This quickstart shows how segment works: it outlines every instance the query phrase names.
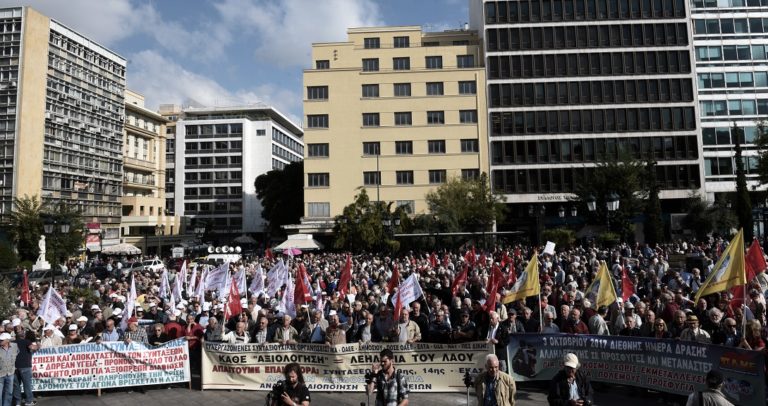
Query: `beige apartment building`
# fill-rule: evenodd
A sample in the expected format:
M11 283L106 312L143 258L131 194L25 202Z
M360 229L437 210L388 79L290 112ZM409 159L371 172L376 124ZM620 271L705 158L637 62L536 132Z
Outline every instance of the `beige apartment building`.
M452 177L474 178L488 168L486 101L482 48L476 32L464 30L423 33L420 26L349 28L347 42L313 44L312 68L304 71L305 187L304 191L305 209L302 225L296 228L306 232L328 233L333 225L333 220L362 188L366 189L371 200L391 202L412 214L428 211L424 195Z
M126 115L123 151L123 166L124 170L121 225L123 241L135 245L150 254L167 249L162 242L169 241L166 237L180 233L177 219L168 213L166 206L165 185L166 118L146 108L143 96L127 89L125 95L125 107Z

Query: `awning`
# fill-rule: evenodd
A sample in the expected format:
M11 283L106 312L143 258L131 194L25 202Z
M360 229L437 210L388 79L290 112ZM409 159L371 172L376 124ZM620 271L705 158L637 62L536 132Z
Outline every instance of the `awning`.
M288 236L288 239L273 249L273 250L277 251L281 251L288 248L296 248L300 250L305 251L319 250L323 249L323 245L314 239L312 234L295 234Z

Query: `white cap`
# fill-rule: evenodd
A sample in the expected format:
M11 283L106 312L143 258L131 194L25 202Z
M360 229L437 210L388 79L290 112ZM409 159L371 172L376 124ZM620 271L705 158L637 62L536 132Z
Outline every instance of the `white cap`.
M15 318L14 320L13 318L12 325L13 327L17 327L17 326L21 325L21 320L17 318Z
M175 310L174 310L173 314L174 316L178 317L183 313L179 310L177 309Z
M73 317L73 314L69 311L66 312L66 317Z
M118 316L122 314L123 310L120 308L115 308L113 311L113 315L116 316Z
M580 365L578 359L576 355L572 353L567 353L564 357L563 365L574 369L579 368Z
M2 322L2 326L4 326L11 323L11 321L9 320L3 320Z
M96 304L94 304L91 306L91 310L100 310L100 307Z
M247 300L246 298L242 298L240 301L241 305L247 305L248 303L247 304Z
M78 322L83 321L87 322L88 320L88 318L86 316L82 316L78 318L77 319Z
M209 302L204 302L202 306L203 311L210 311L211 307L211 303Z
M76 324L71 324L70 326L69 324L68 330L71 331L76 331L78 327L77 326Z
M329 314L329 317L337 315L337 312L334 310L330 310L328 316Z
M11 335L7 333L1 333L0 336L0 341L6 341L11 339Z
M185 309L185 305L182 303L180 303L176 305L176 309L183 310Z
M55 330L55 327L51 324L47 324L43 329L43 331L50 331Z
M150 302L149 305L150 308L156 307L156 303L152 302Z

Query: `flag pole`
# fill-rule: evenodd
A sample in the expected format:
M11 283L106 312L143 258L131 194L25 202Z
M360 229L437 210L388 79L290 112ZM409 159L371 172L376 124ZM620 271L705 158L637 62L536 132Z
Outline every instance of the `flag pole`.
M539 332L543 331L543 310L541 307L541 294L538 295L539 312L540 326L540 330Z

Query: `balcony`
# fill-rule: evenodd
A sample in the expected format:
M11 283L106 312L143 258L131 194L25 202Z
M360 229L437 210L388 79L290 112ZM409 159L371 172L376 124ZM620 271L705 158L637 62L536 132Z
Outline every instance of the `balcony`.
M157 166L155 162L142 160L125 156L124 159L124 165L130 168L134 168L142 170L153 171L157 170Z

